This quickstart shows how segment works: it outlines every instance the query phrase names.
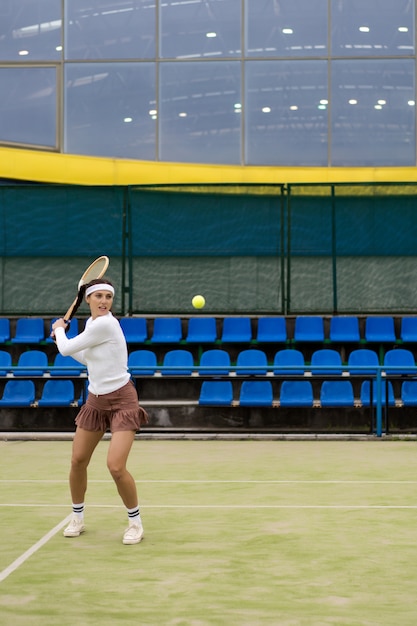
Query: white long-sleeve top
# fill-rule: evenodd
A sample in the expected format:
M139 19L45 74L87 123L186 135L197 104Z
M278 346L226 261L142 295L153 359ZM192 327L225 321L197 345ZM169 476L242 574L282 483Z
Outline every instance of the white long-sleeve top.
M70 339L66 336L64 328L58 327L55 331L56 344L60 353L65 356L71 356L87 367L89 384L88 391L95 395L101 395L113 392L126 384L130 379L127 363L128 356L126 342L123 332L117 319L110 312L103 316L99 316L94 321L91 317L87 320L84 331L75 337Z

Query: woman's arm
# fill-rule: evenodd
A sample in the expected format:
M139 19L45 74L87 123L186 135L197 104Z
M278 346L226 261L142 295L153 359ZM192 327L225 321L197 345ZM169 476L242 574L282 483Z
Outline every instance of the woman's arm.
M65 356L73 356L78 355L77 359L84 363L83 356L83 351L107 340L108 336L108 325L107 320L103 317L86 324L84 331L75 337L70 339L65 335L65 321L64 325L54 322L53 329L57 346L60 353ZM61 320L57 320L59 323Z

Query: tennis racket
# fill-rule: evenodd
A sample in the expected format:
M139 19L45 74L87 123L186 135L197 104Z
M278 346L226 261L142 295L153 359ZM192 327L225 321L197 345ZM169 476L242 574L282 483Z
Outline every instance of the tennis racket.
M83 274L78 284L78 292L81 287L91 281L91 280L101 278L105 273L109 265L109 258L106 256L100 256L90 264ZM79 298L79 293L65 314L64 319L66 322L70 322L74 314L74 310Z

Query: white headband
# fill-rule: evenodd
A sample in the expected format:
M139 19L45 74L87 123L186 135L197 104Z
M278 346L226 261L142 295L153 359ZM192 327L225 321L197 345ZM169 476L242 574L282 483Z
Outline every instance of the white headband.
M101 284L96 284L92 285L86 289L85 295L86 297L93 293L93 292L100 291L107 291L111 292L113 296L115 292L113 286L109 284L103 283L99 283Z

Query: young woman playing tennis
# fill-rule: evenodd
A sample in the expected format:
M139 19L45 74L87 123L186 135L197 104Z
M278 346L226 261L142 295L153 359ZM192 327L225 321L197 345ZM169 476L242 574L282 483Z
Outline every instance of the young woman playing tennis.
M107 459L107 465L127 511L129 524L123 536L123 544L137 544L143 539L143 528L140 515L135 480L125 467L136 433L147 420L147 413L140 407L136 390L130 378L127 365L127 348L126 341L118 321L111 313L115 287L107 280L100 278L92 281L81 288L85 290L85 298L90 308L91 317L87 320L84 331L72 339L68 339L65 333L66 323L62 317L53 323L52 330L59 352L64 356L69 355L86 365L88 373L88 398L76 418L76 431L74 437L69 481L74 513L64 533L65 537L76 537L84 532L84 503L87 486L87 469L94 450L108 428L112 434Z

